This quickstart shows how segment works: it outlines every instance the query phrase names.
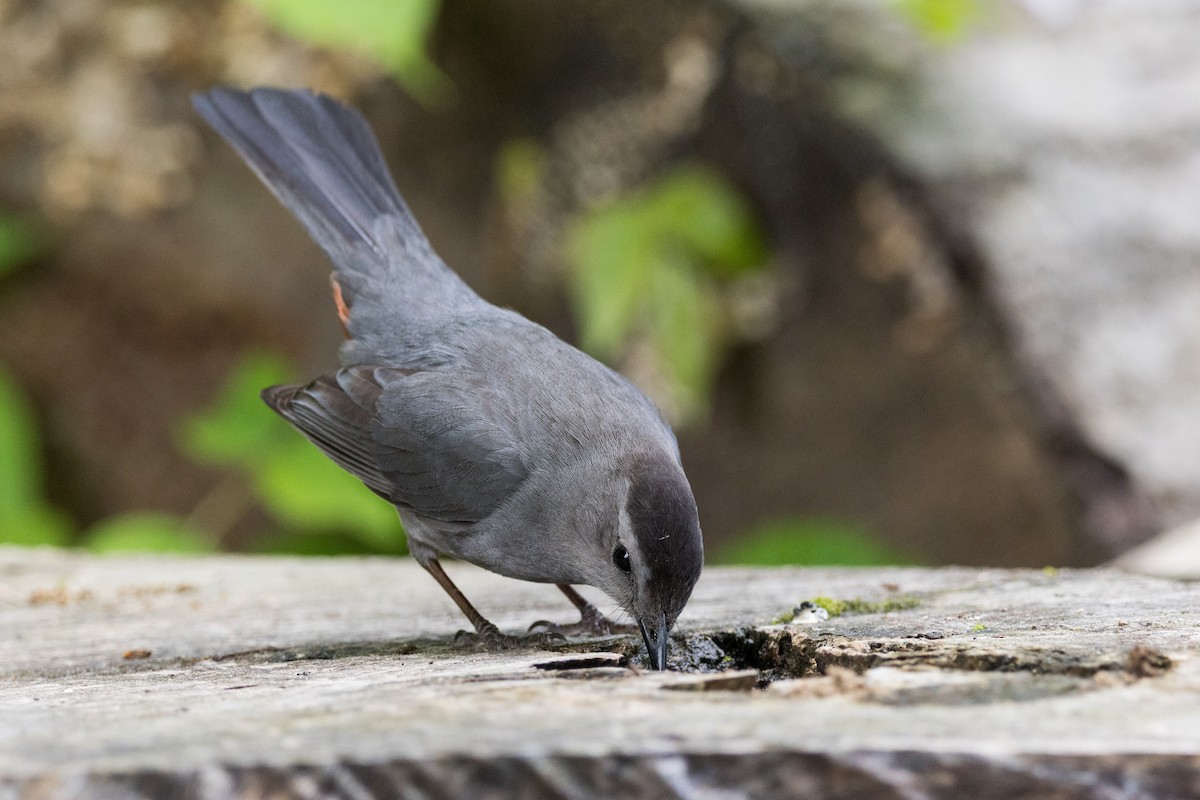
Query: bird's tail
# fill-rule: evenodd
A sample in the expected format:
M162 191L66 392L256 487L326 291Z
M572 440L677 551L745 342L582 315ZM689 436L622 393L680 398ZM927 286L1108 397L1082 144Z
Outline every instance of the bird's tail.
M218 88L192 97L196 110L242 157L283 204L304 224L308 231L334 262L335 298L351 335L370 331L369 318L396 306L449 305L472 301L477 297L440 261L394 185L376 139L361 115L328 97L303 90L257 89L246 91Z

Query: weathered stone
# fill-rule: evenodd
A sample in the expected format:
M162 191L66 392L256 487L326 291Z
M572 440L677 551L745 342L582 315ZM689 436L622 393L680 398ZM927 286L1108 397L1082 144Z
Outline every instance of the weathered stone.
M709 569L679 625L674 661L693 670L756 670L769 691L662 691L704 678L641 669L637 643L619 636L545 651L486 653L454 642L462 622L449 599L414 563L387 559L97 557L73 553L0 549L0 798L300 796L509 797L833 797L1190 797L1200 790L1200 586L1101 570L1053 573L971 569ZM536 618L569 618L571 609L553 588L515 582L454 563L448 569L467 594L504 629L520 631ZM838 616L814 626L770 624L781 613L814 596L874 601L915 596L917 606L885 613ZM631 668L609 654L580 670L535 668L591 650L625 653Z
M1114 563L1122 568L1147 575L1195 580L1200 578L1200 517L1176 528L1166 531L1148 542L1120 556Z

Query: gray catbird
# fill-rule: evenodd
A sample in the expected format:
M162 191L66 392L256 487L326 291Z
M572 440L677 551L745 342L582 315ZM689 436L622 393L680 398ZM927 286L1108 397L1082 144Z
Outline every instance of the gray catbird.
M652 402L626 379L513 311L490 305L469 288L437 256L393 184L374 136L361 115L325 96L305 91L258 89L246 92L220 88L193 97L196 109L235 149L332 259L334 303L347 337L341 351L342 368L302 386L274 386L262 392L265 401L335 462L397 508L414 558L440 583L490 646L514 643L478 612L443 572L437 557L446 554L517 579L557 584L583 615L579 626L546 626L557 631L616 628L570 586L588 584L606 592L638 622L653 668L665 668L668 635L701 573L703 553L697 510L672 431Z

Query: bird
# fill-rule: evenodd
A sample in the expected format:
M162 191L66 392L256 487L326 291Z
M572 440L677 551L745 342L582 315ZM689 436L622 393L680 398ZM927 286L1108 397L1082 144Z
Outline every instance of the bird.
M666 669L670 634L703 569L703 541L695 497L683 468L675 434L655 404L628 379L523 316L485 301L440 259L398 191L374 134L361 113L325 95L305 89L217 87L192 96L194 109L236 151L330 258L333 304L345 335L338 368L305 384L273 386L262 390L263 401L338 465L396 508L413 558L439 583L473 626L480 641L494 650L520 646L537 637L631 630L610 621L573 587L584 584L601 590L637 623L651 668ZM444 556L462 560L509 578L556 585L582 614L575 625L534 624L524 636L504 634L478 611L441 568Z

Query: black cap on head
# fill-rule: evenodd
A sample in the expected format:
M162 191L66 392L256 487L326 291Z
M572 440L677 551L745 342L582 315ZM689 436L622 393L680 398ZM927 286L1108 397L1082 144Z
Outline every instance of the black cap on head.
M672 461L656 459L639 459L631 464L626 510L645 573L639 589L638 606L665 615L668 626L673 624L689 598L703 566L703 545L696 504L689 485L680 467Z

